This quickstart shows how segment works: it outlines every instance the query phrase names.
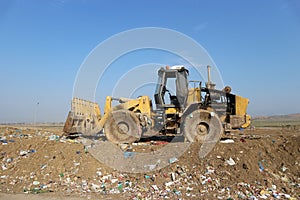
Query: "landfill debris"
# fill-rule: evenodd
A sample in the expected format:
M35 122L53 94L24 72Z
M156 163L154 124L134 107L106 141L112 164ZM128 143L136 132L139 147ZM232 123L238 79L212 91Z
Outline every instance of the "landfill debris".
M157 191L158 190L159 190L157 186L158 185L152 185L152 188Z
M27 152L31 153L35 153L37 151L35 149L31 149Z
M171 187L170 186L174 185L174 182L173 181L165 183L166 188L167 187Z
M84 146L84 152L87 153L88 153L88 149L92 147L92 145L87 145L89 146Z
M2 145L7 145L8 143L8 142L5 138L1 138L0 143L1 141Z
M137 153L133 152L126 151L125 153L124 151L124 158L130 158L135 157L133 156Z
M0 128L0 139L7 142L6 146L1 146L0 160L2 168L0 179L0 192L35 194L53 192L63 193L67 195L88 197L93 194L97 194L99 199L109 198L114 199L126 198L135 200L142 199L251 199L285 199L294 200L299 199L300 180L297 175L300 161L297 155L299 151L299 136L288 135L276 136L269 134L255 135L256 140L247 139L245 143L240 138L247 138L247 135L229 135L235 139L235 145L218 145L203 159L199 159L197 150L199 144L191 144L188 150L180 157L178 153L167 157L144 162L141 168L145 170L143 174L135 173L123 172L112 169L93 158L89 152L93 148L92 144L86 144L85 138L78 137L70 140L57 131L37 130L24 129L19 133L15 131L20 129ZM134 160L138 152L153 152L166 146L162 146L168 142L160 141L147 141L149 142L136 143L126 147L120 156L125 158ZM60 137L52 141L48 137L54 135ZM269 138L274 136L275 144ZM160 168L163 164L167 167Z
M209 166L208 166L205 171L205 175L207 175L215 173L215 169L213 167Z
M33 185L37 186L38 185L41 183L38 181L33 181Z
M282 166L281 170L283 171L281 172L286 172L287 168L288 167Z
M151 171L155 169L160 163L162 161L158 160L155 164L145 165L144 164L144 168L147 168Z
M234 140L232 139L227 139L225 140L221 140L220 143L228 144L233 143L234 143Z
M50 141L58 140L59 138L59 136L55 135L50 135L49 138Z
M119 144L119 145L121 149L121 150L125 150L129 148L129 145L127 144Z
M7 170L7 168L5 164L2 164L2 168L3 172L5 170Z
M204 175L203 177L204 179L201 184L204 185L209 182L209 183L213 181L212 180L209 176L207 179Z
M102 176L102 172L100 171L96 171L97 176Z
M20 153L21 156L27 155L28 151L21 150Z
M231 166L236 164L234 160L230 157L227 161L226 159L226 163L229 165L231 165Z
M262 162L258 162L258 164L260 172L263 172L264 170L264 168L262 164L260 163Z
M158 145L165 145L169 143L170 142L164 141L156 141L151 144Z
M119 191L122 191L123 187L123 183L121 181L120 183L119 181L118 186Z
M193 191L193 187L189 187L189 186L185 189L188 191Z
M171 176L172 181L175 181L176 179L175 173L173 172L172 171Z
M179 160L175 157L173 157L169 159L169 163L171 164L177 162Z
M41 168L42 170L46 168L48 166L44 164L40 166L42 167Z
M100 185L99 185L92 183L91 189L96 192L100 189Z
M239 140L244 143L246 142L246 140L242 138Z
M6 161L6 163L11 163L13 160L13 158L7 158Z

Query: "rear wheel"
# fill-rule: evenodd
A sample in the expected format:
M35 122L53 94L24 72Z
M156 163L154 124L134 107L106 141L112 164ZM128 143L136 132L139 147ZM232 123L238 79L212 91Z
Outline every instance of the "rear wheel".
M141 130L140 123L138 119L135 115L135 114L127 110L118 110L110 113L106 122L104 126L104 132L107 139L111 142L115 144L126 143L132 143L139 140L141 136Z
M189 114L184 117L182 125L182 130L185 137L189 142L195 142L214 141L219 139L221 134L223 130L221 122L217 115L215 113L207 111L208 110L195 110Z

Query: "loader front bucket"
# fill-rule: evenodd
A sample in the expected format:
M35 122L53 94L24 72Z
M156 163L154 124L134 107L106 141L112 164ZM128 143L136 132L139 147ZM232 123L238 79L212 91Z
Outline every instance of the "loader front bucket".
M80 134L90 136L94 136L101 131L102 127L100 125L101 116L100 109L97 103L77 98L73 98L71 105L71 110L69 113L65 123L63 131L69 135L78 134Z

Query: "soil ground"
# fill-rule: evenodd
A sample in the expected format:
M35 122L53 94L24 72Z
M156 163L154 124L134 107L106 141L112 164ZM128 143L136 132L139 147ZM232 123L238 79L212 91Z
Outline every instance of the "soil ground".
M1 126L0 131L1 140L0 147L1 172L0 177L0 199L87 199L161 199L165 198L176 199L267 199L277 198L286 199L300 199L300 130L266 129L236 131L222 138L205 158L199 158L199 152L202 144L196 143L189 145L179 140L171 143L168 139L160 140L146 140L132 145L117 147L119 154L107 149L108 142L99 140L90 144L86 138L69 139L63 136L62 127L41 127L37 128ZM147 155L153 155L160 157L159 161L153 157L151 161ZM94 158L100 156L105 159L100 161ZM158 154L161 149L164 153Z

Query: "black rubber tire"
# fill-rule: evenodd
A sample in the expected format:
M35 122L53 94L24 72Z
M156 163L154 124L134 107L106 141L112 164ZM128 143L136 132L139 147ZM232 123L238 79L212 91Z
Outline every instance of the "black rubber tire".
M104 128L104 132L107 139L112 143L117 144L128 143L132 143L138 141L141 137L141 130L140 123L138 119L133 112L131 112L127 110L118 110L110 113L106 122L105 123Z

